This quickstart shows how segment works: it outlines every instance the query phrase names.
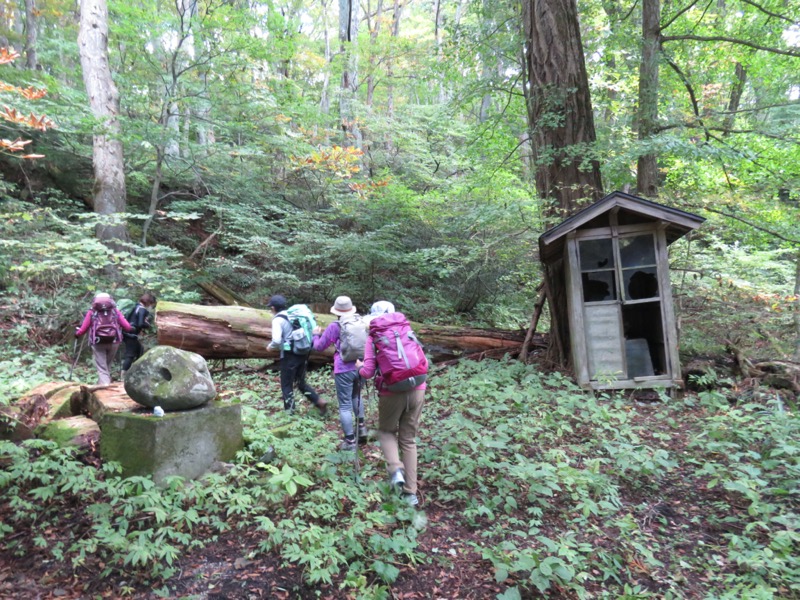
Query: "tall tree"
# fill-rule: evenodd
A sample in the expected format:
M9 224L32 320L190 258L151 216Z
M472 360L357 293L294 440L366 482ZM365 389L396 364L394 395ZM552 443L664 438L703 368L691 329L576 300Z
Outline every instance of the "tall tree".
M645 142L645 148L656 130L658 117L659 89L659 56L661 40L660 27L660 0L642 0L642 43L639 76L639 100L637 118L639 140ZM640 195L656 197L658 189L658 170L657 157L653 151L646 151L637 158L637 190Z
M26 43L25 47L26 57L26 67L32 70L36 69L38 64L37 57L38 12L35 6L35 0L25 0L26 18L25 27L26 25Z
M97 122L93 139L93 160L95 180L93 191L93 209L102 216L126 212L126 189L122 142L120 138L121 129L119 118L119 94L112 78L108 57L108 8L105 0L82 0L78 41L85 88L92 112ZM100 240L128 240L127 226L102 223L97 226L96 234Z
M540 197L547 202L543 212L551 216L564 215L574 211L582 201L599 199L603 192L599 162L591 156L596 139L590 94L575 0L524 0L522 14L525 38L526 101L534 155L536 187ZM562 295L564 270L552 264L544 273L545 287L551 318L550 355L556 363L566 364L569 356L569 336L566 300Z
M353 145L361 149L362 143L361 133L356 119L355 108L356 93L358 88L358 33L360 18L360 9L358 0L339 0L339 34L341 54L345 57L341 83L340 110L341 125L345 137L344 145Z
M523 0L522 15L526 47L525 52L525 66L527 79L526 94L529 125L535 153L536 173L535 178L537 190L541 198L552 201L546 213L571 213L584 199L597 199L603 194L599 163L592 155L592 146L596 140L591 101L575 0Z

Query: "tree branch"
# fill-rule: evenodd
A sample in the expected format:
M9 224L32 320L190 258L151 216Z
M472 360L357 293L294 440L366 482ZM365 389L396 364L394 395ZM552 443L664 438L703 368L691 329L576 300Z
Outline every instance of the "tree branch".
M667 28L676 20L683 14L692 8L697 4L697 0L694 0L685 7L677 12L671 19L664 24L659 26L658 32L660 33Z
M742 0L743 3L747 4L752 6L758 10L771 17L783 20L793 25L795 24L795 21L788 17L780 14L771 12L762 6L750 0Z
M724 36L700 36L687 34L685 35L663 36L661 42L678 41L683 41L690 40L704 42L722 42L740 45L758 50L762 50L771 53L793 57L800 58L800 51L784 50L767 46L764 46L743 40Z
M699 105L691 83L686 75L682 71L675 62L670 59L669 57L662 53L662 55L669 66L676 72L686 88L690 96L691 101L695 117L700 124L704 127L699 111ZM708 139L708 134L706 131L706 139Z
M706 206L702 206L703 210L721 215L728 218L738 221L755 229L768 234L786 242L797 245L800 245L800 239L794 239L786 237L774 231L751 222L741 217L728 213L724 211Z

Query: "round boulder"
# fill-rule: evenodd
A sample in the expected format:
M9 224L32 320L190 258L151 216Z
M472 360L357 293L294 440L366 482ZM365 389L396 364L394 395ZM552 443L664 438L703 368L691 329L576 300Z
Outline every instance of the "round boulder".
M126 393L137 403L150 408L160 406L167 412L191 409L205 404L216 397L217 393L204 358L197 354L167 346L158 346L145 353L125 374L124 385Z

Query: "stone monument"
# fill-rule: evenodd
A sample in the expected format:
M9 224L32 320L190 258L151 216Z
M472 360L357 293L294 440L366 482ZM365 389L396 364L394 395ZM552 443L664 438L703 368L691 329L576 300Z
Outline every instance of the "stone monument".
M166 346L159 346L144 354L127 372L124 383L126 393L144 408L138 411L105 414L100 420L101 438L101 455L104 460L120 462L124 476L151 475L157 483L163 483L168 477L176 475L189 479L197 478L210 470L215 463L230 461L243 446L243 432L241 420L241 408L239 404L214 401L217 393L205 360L197 354ZM164 416L155 416L153 409L157 407L163 409Z

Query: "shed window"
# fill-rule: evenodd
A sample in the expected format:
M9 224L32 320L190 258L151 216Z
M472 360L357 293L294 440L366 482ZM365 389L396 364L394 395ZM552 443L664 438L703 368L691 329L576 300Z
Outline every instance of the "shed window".
M616 300L617 296L617 291L614 253L612 239L607 239L584 240L579 243L580 253L581 275L584 302L592 302Z
M623 291L625 300L637 300L657 298L659 294L654 236L650 234L619 238L619 252L622 271Z

